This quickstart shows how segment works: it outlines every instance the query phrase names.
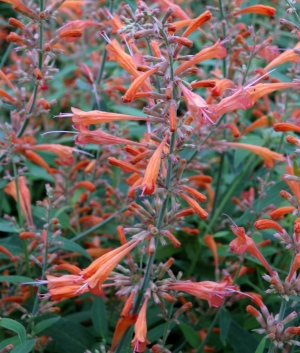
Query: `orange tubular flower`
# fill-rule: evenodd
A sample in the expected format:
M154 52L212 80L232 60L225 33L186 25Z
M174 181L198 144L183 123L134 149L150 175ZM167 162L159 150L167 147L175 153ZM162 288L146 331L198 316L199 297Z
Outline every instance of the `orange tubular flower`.
M151 342L146 338L147 332L147 324L146 317L147 305L149 298L150 297L146 296L143 304L134 327L134 331L135 335L132 341L132 346L135 352L144 352L146 349L146 344Z
M261 253L252 239L245 234L245 231L243 227L231 226L233 233L238 237L229 243L230 246L232 250L233 251L237 254L240 255L244 253L245 252L247 252L253 256L261 262L261 263L270 274L272 276L274 273L270 266L264 257Z
M206 48L202 50L198 53L190 60L186 62L184 62L176 68L174 74L178 75L185 70L203 61L215 58L219 59L223 59L227 54L226 50L218 40L213 46Z
M250 125L243 131L243 135L244 135L252 131L261 127L266 127L270 125L273 125L273 119L268 117L269 116L264 115L259 118Z
M253 5L240 10L234 13L234 16L241 15L239 14L252 13L259 14L272 17L273 16L275 15L276 11L276 9L272 7L264 5Z
M291 131L300 133L300 127L297 126L292 124L284 123L276 123L278 124L274 124L273 127L276 132L286 132Z
M293 262L288 275L286 279L289 282L291 282L294 275L297 270L299 269L300 265L300 253L298 253L294 258Z
M212 90L212 95L215 96L221 96L224 91L228 88L235 88L235 84L230 80L225 78L217 82L213 89Z
M158 177L161 161L162 154L169 135L167 134L162 141L153 154L148 163L143 180L141 185L142 189L142 192L141 197L145 194L150 195L154 192L156 183L156 181Z
M208 213L203 209L202 209L196 201L192 198L186 195L182 192L179 193L179 194L194 210L199 216L201 219L205 219L208 217Z
M63 163L69 166L70 166L74 163L74 159L73 154L74 148L69 146L66 146L58 144L42 144L38 145L30 146L28 149L36 151L48 151L55 154L61 159Z
M1 1L9 4L13 6L15 10L30 18L35 18L36 20L37 15L30 9L26 6L24 4L21 0L0 0Z
M185 191L191 195L200 202L205 202L207 198L206 197L206 196L199 192L195 189L191 187L184 185L182 185L181 188Z
M257 221L256 221L254 225L258 230L272 229L276 229L279 233L283 233L284 229L276 222L272 220L266 219L261 219Z
M281 154L272 151L267 148L259 146L249 144L230 142L225 142L221 144L237 148L241 148L247 150L248 150L258 155L264 159L266 167L269 168L273 168L274 166L274 161L276 160L280 161L284 161L284 156Z
M112 165L120 167L125 172L131 172L141 174L141 171L130 163L125 162L123 161L117 160L117 159L113 157L109 157L108 160L108 162Z
M212 122L211 118L210 117L209 111L207 110L208 106L207 102L200 96L197 94L191 91L184 85L180 82L179 85L180 89L183 94L185 101L187 105L188 109L192 115L193 119L197 121L202 124L202 123L207 122Z
M200 15L195 19L191 20L187 28L182 35L182 37L187 37L201 26L207 22L211 19L212 15L210 11L206 11Z
M214 264L217 271L218 268L218 258L217 245L214 239L211 235L207 234L206 236L205 234L204 240L211 252L212 252L214 260Z
M22 176L18 178L19 198L20 202L20 206L28 226L33 227L35 227L34 226L31 209L30 193L28 188L26 184L26 177ZM5 186L4 191L7 194L13 197L16 202L18 200L16 184L15 180L13 180Z
M197 282L179 281L174 283L169 283L167 286L167 290L173 290L185 292L189 294L204 300L208 301L209 306L218 307L222 305L224 298L231 295L234 291L234 287L226 282L217 283L210 281Z
M284 179L284 180L288 185L296 199L298 203L299 205L300 203L300 190L298 182L290 180ZM292 166L285 166L285 172L291 175L295 175L294 171Z
M216 105L209 106L209 110L211 110L215 120L220 116L228 112L240 109L242 110L246 110L252 107L256 102L260 98L273 92L277 90L281 90L290 88L295 87L300 87L300 83L292 83L280 82L278 83L260 83L254 86L250 86L242 87L238 88L236 92L232 95L223 99L221 102Z
M139 317L135 314L129 314L129 315L125 317L121 317L118 322L116 326L112 342L110 350L110 352L113 352L116 347L118 343L130 326L137 322L137 317Z
M136 240L132 240L120 247L107 253L96 260L88 267L85 270L81 271L81 275L85 280L84 286L88 286L90 291L94 293L98 293L101 291L101 287L104 282L115 267L121 260L124 256L130 252L130 251L140 242Z
M109 134L101 130L90 131L85 127L81 125L79 125L79 132L75 139L75 143L84 145L88 143L97 144L101 145L102 144L123 144L134 145L145 146L145 144L144 144L119 137Z
M278 208L270 212L270 216L273 220L277 220L281 218L287 214L292 212L296 209L295 208L294 206L283 206L285 207Z
M130 120L148 120L148 118L146 117L138 117L130 115L114 113L104 112L95 110L93 111L85 112L79 109L75 108L72 107L71 110L73 114L72 119L72 121L75 126L75 127L79 125L87 126L90 124L94 125L95 124L106 123L125 120L125 121Z
M122 100L124 103L128 103L133 101L138 90L145 82L149 77L150 76L159 70L159 66L155 66L155 67L142 74L133 81L130 87L122 98Z
M278 56L268 64L265 68L266 71L268 71L278 66L288 62L299 63L300 61L300 59L299 54L292 49L288 49L290 50L285 50L283 53ZM300 41L294 48L294 49L299 50L300 48Z
M117 61L118 64L125 70L131 74L136 78L140 75L139 71L137 70L134 62L131 56L123 51L118 41L114 39L110 42L110 43L106 45L106 49L109 55L109 59L112 60Z
M83 282L82 278L77 275L65 275L58 277L51 275L47 275L47 286L49 293L44 295L44 297L50 297L54 301L59 301L63 299L71 298L78 295L88 291L87 287L82 286Z

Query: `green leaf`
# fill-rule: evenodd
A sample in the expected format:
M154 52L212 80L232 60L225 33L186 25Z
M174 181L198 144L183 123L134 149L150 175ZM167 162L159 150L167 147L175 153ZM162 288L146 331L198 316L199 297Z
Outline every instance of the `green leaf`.
M96 341L90 332L86 328L79 324L62 318L54 325L52 325L44 330L44 334L51 336L55 345L54 352L75 353L82 353L94 345Z
M24 347L21 345L19 345L12 350L11 353L27 353L32 352L33 347L37 340L38 339L30 339L25 342L25 347Z
M34 282L34 280L28 277L23 276L19 276L10 275L6 276L0 276L0 282L17 283L30 282Z
M26 335L26 331L22 324L14 320L7 318L1 318L0 321L0 326L1 326L7 329L16 333L17 333L18 336L22 345L25 347Z
M0 225L0 232L11 233L18 233L18 229L13 225L11 225L9 221L1 220Z
M231 323L227 337L227 340L233 349L235 353L252 353L256 350L258 345L258 341L249 333L245 330L242 327L232 320Z
M264 351L265 346L267 338L266 335L261 341L255 352L256 353L263 353Z
M107 317L106 312L105 304L103 298L95 296L92 308L92 319L94 327L97 333L103 339L105 339L108 331Z
M222 307L221 309L219 322L220 328L220 339L224 346L225 346L227 337L229 330L231 321L231 317L229 313L226 309Z
M91 256L87 253L85 249L76 243L71 240L64 238L60 236L58 236L54 238L56 239L54 240L59 241L63 243L62 248L62 249L78 253L92 261L92 260Z
M200 346L201 342L201 340L199 336L195 330L194 329L183 322L181 322L179 326L184 336L190 345L194 348L196 348Z
M40 322L34 327L34 331L33 332L34 334L38 334L43 331L47 328L56 323L62 318L60 317L55 317L53 318L47 319Z

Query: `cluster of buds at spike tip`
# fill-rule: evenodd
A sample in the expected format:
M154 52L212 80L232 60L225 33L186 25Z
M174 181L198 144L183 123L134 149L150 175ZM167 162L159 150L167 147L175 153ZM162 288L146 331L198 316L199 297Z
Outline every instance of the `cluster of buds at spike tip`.
M298 314L294 311L284 318L281 319L278 313L274 318L274 314L270 314L268 310L262 301L258 297L252 298L253 302L260 307L260 311L251 305L246 306L246 311L256 319L262 328L253 330L259 334L264 334L267 338L271 340L271 344L279 348L283 348L289 345L298 345L299 347L300 343L292 338L300 333L300 327L288 326L290 327L285 328L285 326L297 318Z

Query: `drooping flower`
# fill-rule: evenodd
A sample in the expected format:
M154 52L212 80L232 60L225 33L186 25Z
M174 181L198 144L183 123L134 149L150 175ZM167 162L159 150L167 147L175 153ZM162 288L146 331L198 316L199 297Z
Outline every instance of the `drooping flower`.
M21 13L26 16L33 19L37 19L37 14L34 12L29 8L20 0L0 0L1 1L9 4L13 6L13 7L16 11Z
M253 256L261 262L261 263L270 274L272 276L274 272L262 254L257 247L252 238L251 238L247 236L243 227L231 226L233 233L238 237L229 243L231 244L229 244L231 248L236 254L240 255L244 253L245 252L247 252Z
M273 127L276 132L287 132L291 131L300 133L300 127L292 124L286 123L276 123L278 124L274 124Z
M167 284L167 290L173 290L185 292L201 299L208 301L209 306L217 307L221 306L225 297L232 295L234 290L234 286L225 281L220 283L218 283L211 281L194 282L186 281L180 281L176 282Z
M132 346L135 352L144 352L146 349L146 344L151 342L147 339L147 325L146 316L148 300L149 300L149 296L145 296L145 299L141 309L138 315L138 317L134 327L134 331L135 335L132 341Z

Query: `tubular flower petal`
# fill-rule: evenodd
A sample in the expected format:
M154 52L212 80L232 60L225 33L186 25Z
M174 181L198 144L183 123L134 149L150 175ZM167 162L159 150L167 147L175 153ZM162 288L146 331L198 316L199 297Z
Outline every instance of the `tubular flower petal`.
M209 21L211 19L212 15L210 11L206 11L200 15L195 19L191 20L187 28L182 35L182 37L187 37L201 26L205 23Z
M146 348L146 344L151 342L146 338L147 332L147 324L146 317L147 305L149 298L150 297L146 296L143 304L134 327L134 331L135 335L132 341L132 346L135 352L144 352Z
M215 268L218 268L218 258L217 245L214 239L211 235L207 234L206 236L205 234L204 240L208 247L211 251L213 255Z
M82 144L84 145L88 143L97 144L101 145L102 144L122 144L135 145L144 146L144 144L134 141L112 135L105 132L101 130L90 131L85 127L81 125L79 127L79 132L74 141L78 144Z
M208 107L212 114L215 120L220 116L228 112L240 109L242 110L246 110L252 107L256 102L260 98L273 92L277 90L281 90L290 88L295 87L300 87L300 84L295 82L290 83L286 82L281 82L277 83L260 83L254 86L242 87L238 88L236 92L230 96L225 98L219 103Z
M86 126L90 124L92 124L107 123L116 121L139 120L148 120L148 118L146 117L138 117L130 115L106 112L94 110L94 111L85 112L79 109L75 108L72 107L71 110L73 114L72 118L72 122L73 122L75 126L80 125Z
M276 9L270 6L262 5L253 5L240 10L234 13L234 16L241 15L239 14L252 13L259 14L272 17L273 16L275 15L276 11Z
M300 253L298 253L294 258L293 262L288 275L286 279L289 282L291 282L294 274L299 268L300 266Z
M245 149L250 151L258 155L264 159L265 160L265 164L267 168L273 168L274 166L274 161L276 160L280 161L284 161L284 156L281 154L272 151L267 148L259 146L249 144L230 142L224 142L224 146L225 145L233 147Z
M286 50L269 63L265 68L266 71L268 71L278 66L288 62L299 63L300 61L300 59L299 54L292 49L287 49L289 50ZM294 48L294 49L299 50L300 48L300 41Z
M206 200L206 196L199 192L195 189L191 187L185 186L187 185L182 185L181 188L187 192L200 202L205 202Z
M198 121L200 123L208 122L212 122L209 111L207 110L208 106L207 102L199 95L193 92L180 82L179 85L180 89L183 94L185 101L190 112L194 119Z
M207 300L210 307L211 306L218 307L222 305L224 298L231 295L234 290L234 286L231 285L226 282L217 283L210 281L197 282L180 281L168 284L167 287L168 290L173 290L185 292L201 299Z
M213 89L212 88L212 92L211 90L213 96L221 96L226 89L229 88L235 88L235 84L230 80L225 78L217 82Z
M117 160L117 159L113 157L109 157L108 160L108 162L112 165L120 167L125 172L131 172L141 174L141 171L130 163L125 162L123 161Z
M285 207L278 208L270 212L270 216L273 220L277 220L281 218L287 214L292 212L296 209L295 208L294 206L283 206Z
M296 199L298 203L299 205L300 203L300 192L299 183L296 181L289 180L285 178L284 179L284 180L288 185ZM285 172L289 174L295 176L294 170L292 166L285 166Z
M30 192L26 184L26 177L22 176L18 178L19 195L20 205L20 206L28 226L34 227L34 226L31 209ZM17 191L16 184L15 180L12 181L6 185L4 189L5 193L13 197L16 202L18 201Z
M128 102L132 102L134 99L135 95L140 87L142 86L149 77L150 76L159 70L159 66L155 66L155 67L149 70L142 74L133 81L130 87L122 98L123 102L128 103Z
M208 215L208 214L205 210L201 208L197 202L197 201L190 197L186 195L182 192L179 193L179 194L194 210L199 216L202 219L206 219Z
M81 274L85 280L85 283L89 286L90 290L95 288L97 286L99 290L101 290L101 286L115 267L121 260L124 256L130 252L140 241L132 240L131 241L120 247L107 253L96 260L87 268L81 272Z
M300 133L300 127L292 124L284 123L276 123L278 124L274 124L273 127L276 132L286 132L291 131Z
M169 135L167 134L161 143L153 154L148 163L145 173L144 178L141 185L142 189L142 196L145 194L150 195L154 192L157 178L158 177L161 161L162 154Z
M265 115L259 118L250 125L243 131L243 135L244 135L258 128L262 127L266 127L270 125L273 125L273 119Z
M270 274L272 276L274 273L270 266L264 257L261 253L252 239L245 234L245 232L244 228L235 226L231 226L233 233L238 237L235 239L229 244L231 248L236 254L240 255L244 253L245 252L247 252L253 256L261 262L261 263Z
M258 230L272 229L276 229L279 233L283 233L284 230L283 229L277 222L267 219L261 219L257 221L256 221L254 225Z
M186 62L183 63L176 68L174 74L178 75L182 72L190 67L195 65L203 61L215 58L219 59L223 59L227 54L226 50L218 40L213 46L206 48L202 50L198 53L190 60Z
M30 146L29 150L40 151L47 151L51 152L55 154L61 159L63 163L69 166L70 166L74 163L74 159L73 154L74 148L71 147L58 144L42 144L38 145Z
M9 4L13 6L15 10L21 13L30 18L35 18L37 17L35 13L30 9L20 0L1 0L1 1Z
M109 59L117 61L118 64L124 69L135 77L138 77L140 74L136 68L135 64L131 56L123 51L120 45L117 40L114 39L108 44L105 47L109 55Z
M130 326L136 323L138 315L134 314L129 314L129 315L125 317L121 317L117 323L114 334L110 350L112 353L116 347L118 343Z

